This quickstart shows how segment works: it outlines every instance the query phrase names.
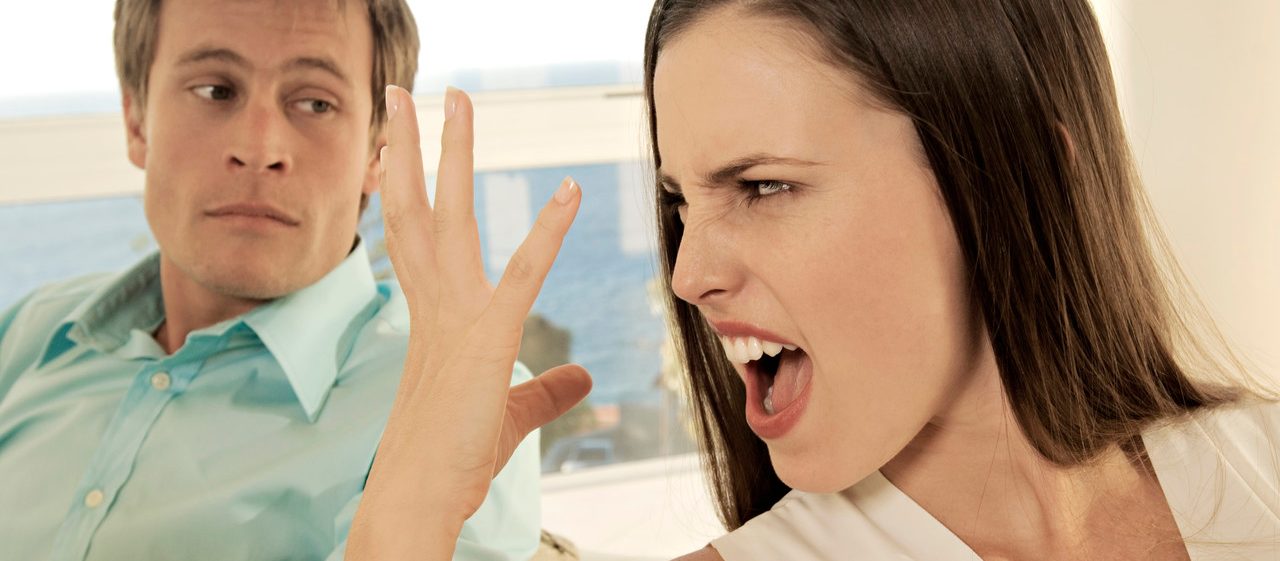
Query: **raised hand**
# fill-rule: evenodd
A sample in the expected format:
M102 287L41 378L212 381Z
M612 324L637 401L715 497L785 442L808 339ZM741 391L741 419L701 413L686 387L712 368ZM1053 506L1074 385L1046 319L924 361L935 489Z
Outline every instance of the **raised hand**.
M387 90L387 145L382 151L382 203L388 251L410 309L410 340L401 383L348 539L346 559L450 559L462 523L480 507L495 476L527 433L561 415L588 394L591 383L586 371L576 364L557 367L517 387L509 388L524 322L579 207L582 195L574 180L566 179L541 211L532 230L510 260L497 288L487 282L483 267L473 201L473 107L462 91L449 90L446 99L435 205L428 202L415 109L409 92L390 85Z

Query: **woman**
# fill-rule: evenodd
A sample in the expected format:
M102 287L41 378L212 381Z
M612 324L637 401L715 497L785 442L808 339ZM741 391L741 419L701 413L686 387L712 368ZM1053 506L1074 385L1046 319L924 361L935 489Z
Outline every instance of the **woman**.
M659 200L660 249L696 420L721 517L732 532L688 559L1205 559L1222 552L1236 559L1273 559L1280 554L1280 525L1272 428L1280 419L1276 407L1257 398L1232 360L1219 365L1195 336L1150 248L1146 209L1127 151L1101 36L1086 0L1031 2L1016 0L659 0L651 18L646 50L646 80ZM481 278L470 206L468 103L452 92L455 108L446 126L435 219L448 228L434 227L421 187L409 119L392 116L386 195L393 258L413 307L416 348L352 534L351 558L370 552L445 559L457 529L483 496L487 480L523 433L565 409L589 384L580 368L564 367L506 399L504 376L515 356L519 327L575 211L579 194L570 182L547 208L497 290L467 288ZM432 348L432 333L467 333L451 358ZM443 261L469 260L471 273L432 280Z

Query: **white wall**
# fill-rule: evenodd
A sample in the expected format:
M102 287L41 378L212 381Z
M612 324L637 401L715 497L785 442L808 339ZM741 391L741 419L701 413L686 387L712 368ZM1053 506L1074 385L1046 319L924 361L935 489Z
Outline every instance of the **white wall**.
M1280 2L1273 0L1094 0L1109 41L1129 133L1151 199L1178 258L1222 328L1244 354L1272 376L1280 379L1280 40Z

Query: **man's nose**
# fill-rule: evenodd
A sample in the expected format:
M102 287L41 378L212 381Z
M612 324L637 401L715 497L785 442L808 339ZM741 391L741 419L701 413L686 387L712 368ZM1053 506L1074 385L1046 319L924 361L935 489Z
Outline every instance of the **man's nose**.
M278 173L282 174L291 170L292 160L287 149L288 132L290 125L288 117L278 105L262 100L249 103L237 115L233 124L235 129L225 160L232 171L247 171L253 173Z
M715 305L727 298L737 290L741 281L740 268L735 265L729 244L716 242L723 242L712 227L705 225L685 228L678 249L672 280L672 287L677 296L690 304L697 306Z

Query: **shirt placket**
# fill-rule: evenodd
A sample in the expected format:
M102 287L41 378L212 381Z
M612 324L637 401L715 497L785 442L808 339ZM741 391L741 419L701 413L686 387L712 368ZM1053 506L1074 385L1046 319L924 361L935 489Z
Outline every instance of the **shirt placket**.
M128 481L143 443L166 405L184 391L203 366L205 360L221 346L220 338L190 339L180 352L166 359L146 362L139 370L109 425L77 488L75 499L54 540L52 559L56 561L81 561L86 557L95 532L108 515L121 489Z

